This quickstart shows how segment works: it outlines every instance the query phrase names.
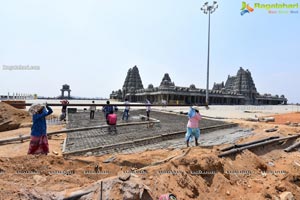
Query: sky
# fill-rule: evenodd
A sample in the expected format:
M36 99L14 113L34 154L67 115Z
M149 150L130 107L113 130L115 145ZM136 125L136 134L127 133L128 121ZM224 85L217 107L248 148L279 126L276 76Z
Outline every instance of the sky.
M63 84L69 84L72 90L71 95L85 97L108 97L112 91L122 88L128 69L137 64L144 87L150 85L159 86L164 74L168 72L175 85L187 87L193 83L198 88L206 88L207 49L208 33L208 16L200 10L205 1L193 0L77 0L8 0L0 0L0 94L5 94L9 92L28 93L52 97L60 95L60 90ZM214 82L225 82L228 75L235 75L240 67L250 70L257 89L259 93L284 94L288 99L290 103L300 103L299 82L300 69L299 65L300 39L300 9L292 9L299 12L298 14L270 14L264 9L256 9L252 12L241 16L242 1L218 1L218 8L211 16L210 77L210 89ZM253 7L255 3L300 3L299 0L272 1L262 0L247 0L248 4ZM39 70L8 70L4 67L16 65L29 66L39 66Z

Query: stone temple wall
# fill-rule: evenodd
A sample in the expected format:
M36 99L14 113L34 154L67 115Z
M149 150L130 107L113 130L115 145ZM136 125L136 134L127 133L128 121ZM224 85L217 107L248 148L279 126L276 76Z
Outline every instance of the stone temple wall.
M152 101L157 103L166 100L169 102L189 102L199 104L205 103L205 97L206 89L196 88L194 84L191 84L190 87L184 87L176 86L172 81L168 73L165 73L159 86L155 87L151 84L149 84L148 88L144 89L137 65L132 68L128 70L123 86L122 90L113 91L109 98L124 101L125 98L132 102L143 102L147 99L152 99ZM253 79L251 73L248 69L244 70L241 66L240 68L235 76L228 76L226 82L219 83L215 83L211 91L209 89L209 102L216 104L228 104L232 105L239 104L269 104L273 105L280 104L286 104L287 100L282 94L279 98L279 95L272 96L272 95L265 96L258 93Z

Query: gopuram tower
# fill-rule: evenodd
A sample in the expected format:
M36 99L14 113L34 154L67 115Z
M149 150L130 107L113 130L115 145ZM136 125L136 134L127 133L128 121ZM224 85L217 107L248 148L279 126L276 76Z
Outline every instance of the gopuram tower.
M131 101L135 101L135 99L131 99L136 91L136 90L140 89L144 89L140 75L137 66L132 67L134 68L128 70L127 75L124 82L122 89L122 97L123 101L126 97L126 93L127 94L131 97L127 100Z

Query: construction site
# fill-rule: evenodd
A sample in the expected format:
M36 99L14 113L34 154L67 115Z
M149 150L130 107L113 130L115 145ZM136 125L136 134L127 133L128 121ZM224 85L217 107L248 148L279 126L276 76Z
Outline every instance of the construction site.
M31 118L27 111L23 109L17 109L0 101L0 199L76 199L85 200L92 199L115 200L125 199L132 200L139 199L146 200L159 199L167 195L172 195L181 200L197 199L201 200L230 199L242 200L255 199L300 199L300 113L295 108L288 105L267 107L253 106L212 106L208 111L204 107L200 109L202 118L199 124L201 132L199 140L199 146L195 146L193 140L187 148L184 138L186 131L188 107L153 106L149 121L146 120L145 107L131 107L129 121L122 121L122 106L117 113L119 123L113 128L106 124L104 115L101 110L96 110L94 119L90 119L89 111L82 106L77 109L71 109L65 122L56 121L61 109L54 107L54 113L47 117L47 133L50 151L49 155L27 155L30 138Z

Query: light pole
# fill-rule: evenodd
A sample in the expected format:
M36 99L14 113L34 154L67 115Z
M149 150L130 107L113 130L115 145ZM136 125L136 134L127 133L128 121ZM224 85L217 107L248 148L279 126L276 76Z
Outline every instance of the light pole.
M218 5L216 1L214 1L212 5L208 5L208 2L207 2L203 5L201 9L204 13L209 15L208 22L208 48L207 65L207 76L206 93L206 105L208 108L209 102L209 95L208 97L209 91L209 67L210 51L210 14L212 14L218 7Z

